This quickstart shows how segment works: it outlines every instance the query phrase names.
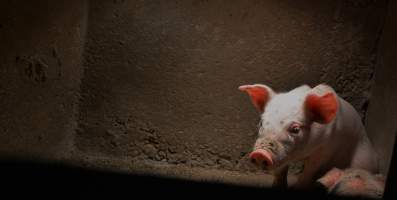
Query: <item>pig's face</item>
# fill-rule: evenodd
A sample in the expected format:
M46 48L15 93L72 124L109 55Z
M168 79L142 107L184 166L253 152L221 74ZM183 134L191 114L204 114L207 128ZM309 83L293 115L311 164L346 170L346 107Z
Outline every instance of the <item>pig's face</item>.
M250 156L263 167L270 169L280 167L292 159L298 159L304 155L303 151L308 139L310 130L308 127L308 122L306 120L304 111L302 105L306 95L308 89L307 87L303 87L289 93L275 95L270 99L261 115L259 126L258 137L255 144L253 153ZM262 150L269 151L271 158L264 161L261 156ZM259 163L265 161L269 163Z
M240 86L239 89L248 93L253 104L261 114L261 119L259 125L259 133L253 151L250 155L251 159L265 169L270 170L281 168L292 161L297 161L306 157L319 145L318 140L321 136L313 135L310 127L313 122L324 123L330 123L336 115L337 105L336 95L324 84L312 89L308 86L302 86L287 93L276 94L272 89L264 85L256 84L254 85L248 85Z

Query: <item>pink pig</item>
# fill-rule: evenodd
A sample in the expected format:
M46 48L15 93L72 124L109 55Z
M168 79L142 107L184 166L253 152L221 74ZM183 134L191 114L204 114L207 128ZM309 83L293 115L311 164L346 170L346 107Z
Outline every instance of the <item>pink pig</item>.
M254 106L261 114L259 133L253 151L249 156L253 161L275 175L273 186L287 187L287 178L288 166L291 162L304 161L304 169L293 188L308 189L313 187L316 180L334 167L342 169L347 168L359 168L374 173L378 172L378 165L377 156L366 134L365 129L357 112L350 104L338 96L330 86L321 84L313 88L305 85L284 93L276 93L270 87L261 84L241 85L238 90L247 92Z

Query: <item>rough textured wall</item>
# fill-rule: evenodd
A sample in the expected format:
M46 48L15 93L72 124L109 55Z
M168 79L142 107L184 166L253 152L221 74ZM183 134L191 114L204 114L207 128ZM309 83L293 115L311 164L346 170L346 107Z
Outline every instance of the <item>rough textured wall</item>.
M308 0L297 2L292 0L242 1L91 1L89 5L84 1L21 1L1 1L0 6L0 155L49 157L59 159L71 159L74 164L89 164L117 170L159 172L169 175L195 179L229 180L236 183L248 183L269 184L271 180L258 176L245 176L241 172L258 171L247 163L246 155L250 151L256 136L258 115L250 103L248 97L237 90L238 85L250 83L265 83L278 91L291 89L305 83L312 86L325 81L357 108L364 118L366 113L375 62L379 60L375 75L375 85L372 89L371 106L368 114L368 128L372 140L382 154L385 168L392 146L388 130L394 128L392 123L395 116L390 106L394 100L387 95L393 92L392 45L393 21L388 21L382 45L378 52L377 45L383 24L386 1ZM384 113L390 121L382 120Z
M396 131L397 131L397 80L397 41L395 37L397 34L397 1L390 1L388 8L388 13L385 24L380 45L374 79L374 85L372 89L369 107L367 115L367 129L376 149L380 156L382 173L388 173L394 145Z
M119 166L180 166L243 171L252 170L246 163L246 155L250 151L256 136L258 116L245 95L236 90L240 84L255 83L266 83L277 91L288 90L303 84L315 85L324 81L334 87L339 94L353 104L364 117L368 101L370 86L376 59L376 49L385 11L386 1L315 0L297 1L291 0L243 1L91 1L85 55L84 76L82 82L79 120L75 138L76 152L86 160L102 159L104 165L118 165L110 160L115 159L123 161Z
M77 98L79 94L79 85L82 73L81 67L84 38L86 13L86 3L82 1L53 1L49 0L31 1L11 1L5 0L0 2L0 138L0 155L5 156L34 156L58 158L66 153L71 149L70 144L76 124L75 116L77 109Z

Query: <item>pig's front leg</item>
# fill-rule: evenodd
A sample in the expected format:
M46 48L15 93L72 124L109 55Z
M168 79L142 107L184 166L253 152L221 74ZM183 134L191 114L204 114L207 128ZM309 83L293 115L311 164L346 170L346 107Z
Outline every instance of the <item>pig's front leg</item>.
M295 190L309 190L313 188L314 186L314 177L317 171L320 167L320 166L317 161L316 163L316 158L311 158L304 160L304 168L302 172L299 176L297 180L291 188Z
M313 174L306 173L302 173L298 178L298 179L294 185L293 184L292 189L299 190L309 190L313 188L314 187L313 182L314 184Z
M288 166L285 167L281 169L276 172L275 171L274 177L275 175L272 186L273 188L282 189L287 189L288 185L288 181L287 177L288 173Z

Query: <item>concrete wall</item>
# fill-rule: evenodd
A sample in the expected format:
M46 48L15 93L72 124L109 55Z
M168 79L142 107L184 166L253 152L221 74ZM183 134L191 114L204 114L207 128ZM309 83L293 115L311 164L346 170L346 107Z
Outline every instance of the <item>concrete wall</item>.
M364 117L366 110L375 63L377 42L384 17L385 1L361 1L357 4L350 1L310 1L298 2L292 1L102 1L89 4L90 8L85 58L85 74L82 83L82 100L80 106L79 128L76 134L75 143L80 155L88 155L90 159L119 159L136 166L181 166L240 171L256 171L247 164L246 154L250 151L256 137L258 116L246 96L236 89L240 84L263 82L278 91L291 89L305 83L313 86L325 81L357 108Z
M35 156L57 158L65 156L68 150L76 125L75 117L77 109L77 100L79 96L79 86L82 73L82 58L87 8L85 1L52 1L48 0L32 1L7 1L0 2L0 140L0 152L2 156Z
M388 172L394 145L395 138L395 134L397 130L397 79L396 57L397 47L397 41L395 37L397 34L397 1L390 1L387 17L385 22L385 26L379 46L378 59L375 72L374 86L372 88L370 102L368 110L367 127L370 137L376 148L380 156L382 173L387 173Z
M238 85L250 83L263 83L273 87L276 91L289 90L302 84L314 85L325 82L334 87L339 94L354 105L364 119L366 113L377 54L377 45L383 25L386 1L315 0L295 1L291 0L241 1L89 1L89 13L85 1L41 1L37 2L9 1L2 3L0 33L5 42L0 48L1 69L0 92L5 97L0 100L2 132L0 136L2 153L44 155L56 153L55 158L64 158L76 164L145 173L158 173L195 179L228 179L233 182L261 183L268 182L257 176L242 175L247 172L258 173L258 170L249 165L246 158L255 140L258 115L245 95L237 90Z

